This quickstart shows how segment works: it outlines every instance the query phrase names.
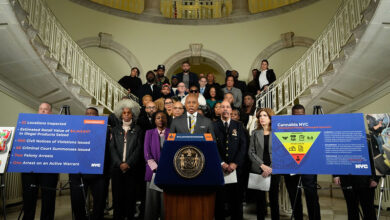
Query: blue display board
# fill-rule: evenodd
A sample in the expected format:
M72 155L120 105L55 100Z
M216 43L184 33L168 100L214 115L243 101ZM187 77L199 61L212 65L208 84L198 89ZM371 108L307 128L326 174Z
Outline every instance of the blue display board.
M278 174L308 174L371 175L370 155L367 143L363 114L332 114L328 115L305 115L283 116L272 116L272 163L273 173Z
M107 124L107 117L99 116L83 116L61 115L29 114L19 114L10 160L7 172L61 173L103 174Z

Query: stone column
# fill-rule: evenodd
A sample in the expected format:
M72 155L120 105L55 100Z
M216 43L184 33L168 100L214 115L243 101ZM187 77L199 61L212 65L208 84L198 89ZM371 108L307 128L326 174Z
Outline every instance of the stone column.
M248 0L233 0L232 3L233 6L231 16L240 15L249 15L249 9Z
M161 0L144 0L144 9L143 14L145 14L157 16L162 16L160 10L160 4Z

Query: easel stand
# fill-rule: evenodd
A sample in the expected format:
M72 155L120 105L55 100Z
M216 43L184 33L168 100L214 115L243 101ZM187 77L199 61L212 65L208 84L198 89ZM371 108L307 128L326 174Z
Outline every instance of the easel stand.
M6 207L5 190L5 176L4 174L0 174L0 179L1 177L0 184L0 188L2 200L3 217L4 220L6 220Z
M381 178L380 191L379 202L378 207L377 220L381 219L380 218L381 208L383 198L384 188L385 190L384 185L384 184L386 176L382 176Z

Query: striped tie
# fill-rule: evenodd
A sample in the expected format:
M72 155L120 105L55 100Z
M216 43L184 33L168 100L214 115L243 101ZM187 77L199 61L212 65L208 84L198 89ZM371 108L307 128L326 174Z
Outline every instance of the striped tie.
M190 129L189 129L191 134L195 133L194 132L195 124L195 117L192 115L190 115L190 123L191 121L190 125Z

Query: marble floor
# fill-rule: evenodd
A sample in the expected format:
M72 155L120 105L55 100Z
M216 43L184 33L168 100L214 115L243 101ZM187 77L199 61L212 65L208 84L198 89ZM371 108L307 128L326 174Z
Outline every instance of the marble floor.
M323 220L346 220L347 218L345 201L339 197L320 196L321 214ZM69 195L63 195L61 196L57 196L56 205L55 220L71 220L72 218L71 214L70 199ZM249 204L244 206L244 219L251 220L256 220L255 209L255 204ZM18 219L19 213L20 213L21 205L15 205L7 208L7 219L15 220ZM383 211L380 219L386 220L390 220L390 211ZM39 219L40 213L40 202L39 200L37 209L36 218L34 219ZM285 214L281 215L281 219L284 220L290 219L290 215ZM108 215L106 215L105 219L112 219L112 212ZM307 213L306 207L304 207L304 213ZM305 204L304 200L302 204ZM269 217L265 219L271 219Z

